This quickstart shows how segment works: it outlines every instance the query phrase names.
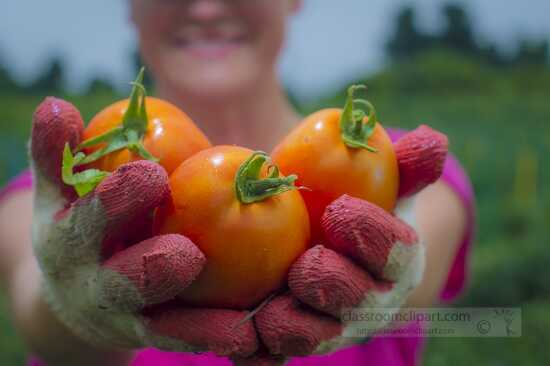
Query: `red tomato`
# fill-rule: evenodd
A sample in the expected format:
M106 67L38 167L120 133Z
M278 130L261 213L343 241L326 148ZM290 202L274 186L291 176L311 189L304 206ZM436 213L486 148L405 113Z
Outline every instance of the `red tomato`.
M327 109L316 112L309 116L286 137L274 150L272 154L274 163L278 165L284 174L298 174L297 185L307 188L301 191L309 212L313 239L322 239L321 230L319 226L320 218L328 204L342 195L346 194L369 201L389 211L393 210L396 202L399 185L399 174L396 156L391 140L382 126L376 121L373 105L367 104L372 108L370 116L374 121L369 124L369 117L355 109L352 86L349 93L348 101L345 109Z
M200 131L189 117L177 107L167 102L157 98L147 97L145 100L147 112L147 130L143 137L143 145L148 152L156 158L169 174L175 170L183 161L199 151L211 146L205 135ZM85 140L99 136L121 125L131 99L126 99L109 106L97 114L91 121L85 130L84 135ZM116 170L119 166L132 161L143 159L139 154L128 149L124 149L112 152L89 165L90 167L110 172ZM106 146L105 142L85 149L86 155L88 155Z
M284 284L289 267L305 250L309 240L309 223L307 211L299 192L291 189L294 177L279 178L278 170L268 169L263 164L265 156L240 147L230 146L219 146L199 152L179 166L170 177L173 205L162 209L157 213L156 225L160 234L179 233L188 237L202 250L207 259L206 266L195 282L181 294L181 299L190 304L200 306L244 309L253 307ZM268 175L276 178L275 183L268 185L277 192L267 194L263 186ZM242 166L251 168L246 172L242 170Z

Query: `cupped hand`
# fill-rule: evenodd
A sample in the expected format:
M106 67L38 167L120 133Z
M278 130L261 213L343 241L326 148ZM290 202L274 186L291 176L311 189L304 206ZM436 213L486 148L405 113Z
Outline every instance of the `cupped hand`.
M424 247L414 228L415 224L413 206L415 195L441 176L448 149L447 137L425 126L421 126L400 139L395 145L399 165L400 179L399 201L395 213L390 213L375 205L363 200L344 195L330 204L322 215L321 224L324 238L300 257L291 267L288 278L289 292L274 298L254 316L254 322L260 338L265 348L251 358L238 358L238 362L244 364L283 364L288 357L329 353L355 343L364 342L365 338L357 337L353 327L358 325L343 315L344 311L374 308L386 308L395 311L403 305L410 293L421 281L424 268ZM380 321L376 326L382 328L389 324Z
M170 302L199 276L206 259L199 249L186 237L174 234L151 237L151 222L154 209L169 197L168 177L163 168L153 162L139 161L123 165L100 183L94 191L78 199L72 187L65 185L61 178L63 148L67 142L73 148L80 144L83 128L83 121L77 109L69 103L55 98L47 98L37 109L34 116L31 143L31 162L35 185L32 240L34 252L43 274L44 296L62 322L76 334L93 345L111 348L139 348L151 346L170 351L200 352L212 351L220 355L247 357L257 350L259 342L252 322L241 322L248 312L222 309L205 309L170 306Z

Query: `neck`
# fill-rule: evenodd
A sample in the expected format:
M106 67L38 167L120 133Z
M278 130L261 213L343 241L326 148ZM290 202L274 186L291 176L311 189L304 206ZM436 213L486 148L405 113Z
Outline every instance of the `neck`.
M188 95L170 93L168 89L159 85L158 89L160 96L176 104L189 115L207 136L214 145L225 144L234 144L256 150L270 151L299 121L299 117L290 104L276 76L267 81L263 81L259 87L247 94L242 94L229 99L212 100L208 101Z

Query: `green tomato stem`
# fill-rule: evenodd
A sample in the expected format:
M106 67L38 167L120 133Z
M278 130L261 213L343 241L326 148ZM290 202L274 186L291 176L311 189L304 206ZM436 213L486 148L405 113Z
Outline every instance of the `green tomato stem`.
M367 88L362 85L352 85L348 90L348 94L346 102L340 118L340 125L342 140L349 148L363 148L375 153L379 151L368 144L368 140L374 132L377 122L376 109L370 102L364 99L355 98L355 92L358 90L363 90ZM356 109L356 103L367 109L367 113L361 109ZM368 117L368 122L364 123L365 117Z
M94 190L97 186L109 173L95 169L88 169L74 174L75 167L91 163L111 153L125 148L147 160L158 161L143 145L143 139L148 129L148 118L146 108L146 89L142 86L145 68L142 68L134 82L127 111L123 116L121 125L114 128L98 136L88 139L75 148L77 152L75 156L67 143L63 152L62 179L65 184L73 186L80 197ZM87 156L78 150L96 145L101 143L106 145Z
M86 158L84 154L80 152L73 156L71 149L68 143L66 143L63 154L62 169L62 179L65 184L73 186L80 198L85 195L94 190L99 183L100 183L109 173L94 169L89 169L82 172L76 173L73 172L75 166L77 165Z
M139 155L146 160L159 161L155 157L146 150L143 144L143 140L148 128L148 119L146 107L146 88L142 85L145 69L142 67L136 79L132 84L133 86L128 107L122 119L122 124L114 128L99 136L94 137L83 142L77 147L77 151L81 150L86 147L93 146L104 142L106 146L85 157L77 165L82 165L91 163L110 153L126 148Z
M294 184L297 179L297 175L291 175L287 177L280 177L279 170L275 165L270 165L268 169L268 178L260 178L260 174L263 166L270 161L269 157L265 152L257 151L252 154L240 167L235 178L235 188L237 199L244 204L248 204L261 201L273 196L277 195L290 190L297 189Z

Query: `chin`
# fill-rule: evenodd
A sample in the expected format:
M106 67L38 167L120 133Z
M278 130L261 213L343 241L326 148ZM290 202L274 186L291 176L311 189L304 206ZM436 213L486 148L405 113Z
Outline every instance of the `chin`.
M167 85L183 97L186 96L199 99L229 99L251 93L266 72L264 63L255 48L247 43L237 43L230 46L202 46L172 47L169 52L158 53L162 56L157 64L161 72L156 74L163 78Z

